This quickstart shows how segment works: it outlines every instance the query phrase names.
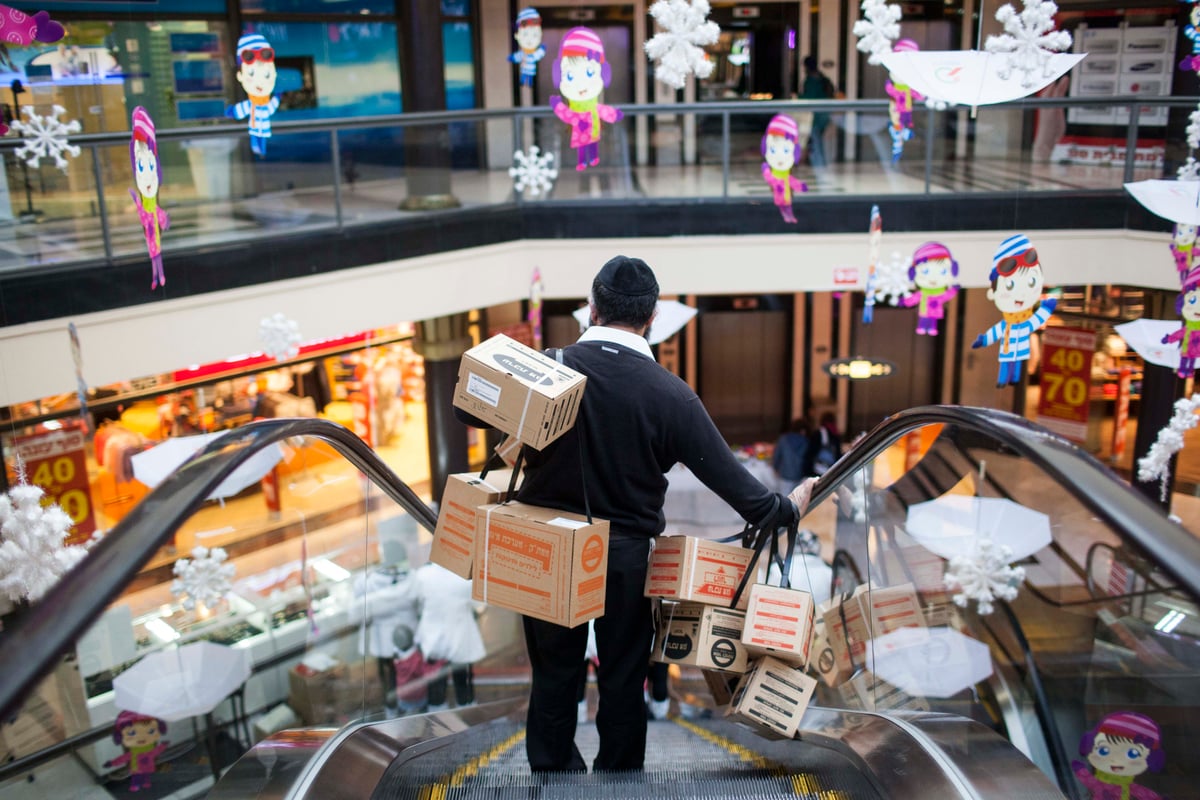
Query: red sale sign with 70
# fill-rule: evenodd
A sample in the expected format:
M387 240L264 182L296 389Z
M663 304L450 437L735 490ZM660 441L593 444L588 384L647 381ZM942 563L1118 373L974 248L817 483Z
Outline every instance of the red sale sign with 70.
M1091 363L1095 345L1096 335L1094 331L1050 326L1044 330L1038 414L1038 423L1067 439L1083 444L1087 438Z
M15 439L16 450L24 466L27 481L42 488L45 493L42 500L43 504L57 503L72 520L73 526L66 544L79 544L87 541L96 529L90 490L85 449L86 433L82 428L62 430Z

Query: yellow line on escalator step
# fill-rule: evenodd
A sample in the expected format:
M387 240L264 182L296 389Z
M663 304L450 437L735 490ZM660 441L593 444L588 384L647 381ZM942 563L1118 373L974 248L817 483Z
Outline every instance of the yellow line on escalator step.
M673 722L705 740L716 745L729 752L755 767L768 771L772 776L789 777L789 771L781 765L742 745L679 717L674 717ZM844 796L839 792L833 792L822 789L814 775L807 773L790 775L793 793L798 796L808 796L825 800L844 800Z
M445 800L450 789L459 787L469 778L473 776L495 759L507 752L524 739L525 731L521 730L498 744L485 753L471 759L459 767L444 780L431 784L422 787L418 795L421 800Z

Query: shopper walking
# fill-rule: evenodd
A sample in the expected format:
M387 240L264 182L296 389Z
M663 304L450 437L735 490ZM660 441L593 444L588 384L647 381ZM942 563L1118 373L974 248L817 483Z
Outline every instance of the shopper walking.
M527 472L517 498L522 502L577 513L585 512L584 489L593 515L611 521L604 614L595 623L599 665L598 750L594 770L642 770L648 725L643 690L653 633L650 601L643 594L651 541L664 530L663 506L667 483L664 473L680 461L747 520L767 529L795 522L797 510L788 498L770 492L737 461L693 390L657 363L645 337L655 313L660 287L650 267L640 259L616 256L605 264L592 283L590 327L560 354L566 365L588 376L576 426L542 451L526 451ZM523 625L533 674L526 733L527 754L533 771L585 771L587 766L574 742L577 715L576 694L587 643L588 625L567 628L525 616ZM460 413L461 420L484 424Z
M818 100L834 98L836 94L834 83L819 68L817 59L810 54L803 61L805 76L802 88L802 98ZM826 166L826 159L824 149L824 133L830 121L830 114L826 111L814 112L808 145L809 162L814 168Z

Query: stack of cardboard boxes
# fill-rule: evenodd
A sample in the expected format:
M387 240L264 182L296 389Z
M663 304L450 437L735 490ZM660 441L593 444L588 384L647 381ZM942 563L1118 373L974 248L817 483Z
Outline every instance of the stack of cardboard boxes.
M870 672L867 656L871 640L906 627L924 627L945 616L947 605L936 603L923 609L913 583L887 587L862 585L852 595L837 596L815 608L810 593L752 582L734 604L735 591L752 557L752 550L684 536L666 536L658 538L650 565L644 594L660 601L653 660L700 667L718 705L728 706L727 713L754 723L773 734L793 738L819 681L838 691L844 704L853 708L929 709L923 699L910 696ZM940 589L931 586L931 595L940 600Z
M443 494L430 559L473 582L473 599L572 628L603 613L608 549L608 522L512 501L507 495L513 476L511 468L481 476L468 473L450 476ZM508 454L512 458L512 442L540 450L566 433L575 423L586 380L585 376L501 333L465 353L462 361L453 405L508 435Z

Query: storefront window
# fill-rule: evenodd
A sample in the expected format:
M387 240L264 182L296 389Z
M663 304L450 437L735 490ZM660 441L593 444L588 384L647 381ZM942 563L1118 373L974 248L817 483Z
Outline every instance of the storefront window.
M391 15L395 13L395 0L242 0L241 7L243 13L287 13L330 14Z

